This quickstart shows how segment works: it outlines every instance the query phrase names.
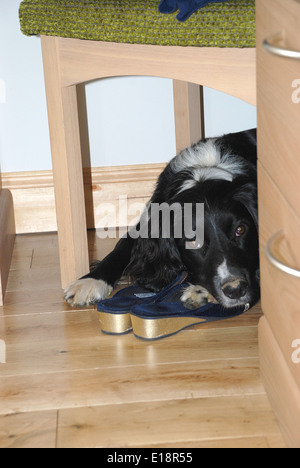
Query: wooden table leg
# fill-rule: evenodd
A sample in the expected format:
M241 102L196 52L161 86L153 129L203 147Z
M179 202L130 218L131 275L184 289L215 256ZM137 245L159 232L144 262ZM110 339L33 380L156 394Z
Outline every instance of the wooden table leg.
M55 192L59 243L62 287L64 288L71 282L89 272L89 264L87 234L82 165L77 98L76 85L64 87L61 83L61 65L57 37L42 37L42 45L48 112Z
M185 82L186 81L173 80L174 107L175 117L176 148L178 153L182 150L194 143L198 142L200 139L204 138L204 122L203 99L203 87L196 84Z

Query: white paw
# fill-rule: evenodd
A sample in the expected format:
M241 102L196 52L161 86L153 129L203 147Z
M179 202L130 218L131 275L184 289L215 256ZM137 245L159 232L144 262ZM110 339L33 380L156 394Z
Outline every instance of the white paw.
M84 279L78 280L72 283L66 288L65 293L65 299L72 307L77 306L81 307L97 303L98 302L103 299L106 299L111 292L112 291L112 287L102 280L97 280L90 278L86 278Z
M181 300L184 304L186 308L191 309L193 309L201 307L210 302L216 303L216 301L206 289L201 286L197 285L189 285L184 291L183 295L181 296Z

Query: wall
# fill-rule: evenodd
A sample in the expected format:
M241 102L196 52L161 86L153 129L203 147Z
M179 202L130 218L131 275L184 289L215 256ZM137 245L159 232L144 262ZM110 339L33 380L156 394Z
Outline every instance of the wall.
M102 80L86 86L90 135L91 159L93 167L167 162L176 153L175 146L172 86L172 80L145 77L128 77ZM0 0L0 157L2 172L38 171L51 169L51 161L40 42L39 38L22 36L19 29L18 12L20 0ZM223 133L240 130L256 126L256 108L236 99L209 89L205 89L205 123L207 136L213 136Z

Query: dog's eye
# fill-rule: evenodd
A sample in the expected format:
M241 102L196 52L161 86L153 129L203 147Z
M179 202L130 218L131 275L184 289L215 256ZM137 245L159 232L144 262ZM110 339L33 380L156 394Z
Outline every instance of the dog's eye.
M246 231L246 227L243 225L241 225L237 227L235 231L235 237L241 237Z
M186 244L188 249L195 250L200 249L202 248L202 244L198 241L194 240L192 241L188 241Z

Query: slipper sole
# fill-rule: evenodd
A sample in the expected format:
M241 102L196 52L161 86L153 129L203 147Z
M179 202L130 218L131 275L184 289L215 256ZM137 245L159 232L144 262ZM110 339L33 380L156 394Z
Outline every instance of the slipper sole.
M130 333L133 329L132 324L130 312L114 313L109 313L101 311L98 311L98 316L102 332L113 335L118 335Z
M131 319L133 330L134 335L138 338L145 340L158 340L169 336L174 335L185 329L202 323L207 322L207 320L195 317L176 317L156 319L148 319L142 318L131 314Z

